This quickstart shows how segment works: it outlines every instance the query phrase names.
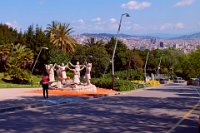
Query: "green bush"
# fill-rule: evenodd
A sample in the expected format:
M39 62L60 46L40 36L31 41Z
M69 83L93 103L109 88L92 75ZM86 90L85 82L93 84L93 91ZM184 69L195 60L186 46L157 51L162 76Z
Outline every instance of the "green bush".
M28 70L24 70L20 68L13 66L9 68L7 68L6 74L5 72L5 76L9 76L11 79L13 83L26 84L31 82L31 75L29 71Z
M115 76L119 78L121 80L143 80L144 78L142 70L136 69L128 69L130 70L119 71L115 72ZM112 77L111 73L104 75L105 78L111 78Z
M145 86L143 85L138 84L134 83L130 82L132 81L126 80L116 80L115 85L115 90L118 91L126 91L133 90L138 88L142 88ZM112 79L110 78L97 78L95 79L91 79L91 83L97 86L97 87L104 88L112 89Z
M104 88L112 89L112 79L110 78L93 78L92 80L91 78L91 83L97 86L97 87Z

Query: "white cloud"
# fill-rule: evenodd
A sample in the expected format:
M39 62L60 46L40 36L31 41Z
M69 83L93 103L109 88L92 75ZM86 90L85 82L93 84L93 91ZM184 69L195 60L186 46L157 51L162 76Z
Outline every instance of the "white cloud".
M83 19L79 19L78 22L79 24L84 25L85 25L85 21Z
M101 25L102 24L101 19L100 17L95 17L97 18L92 19L92 22L94 22L99 25Z
M175 24L175 28L178 29L183 29L184 28L184 24L180 22L179 22Z
M20 27L19 24L15 21L11 22L7 22L4 24L8 25L8 26L13 28L19 30L21 29L21 25Z
M113 23L117 23L117 20L115 18L111 18L110 17L109 22L113 24Z
M107 21L105 25L107 25L107 29L108 28L112 30L116 30L117 29L119 24L118 23L117 19L113 18L110 18L109 21ZM106 27L105 28L106 30Z
M147 2L143 2L139 3L137 1L133 0L127 3L122 4L121 6L122 8L126 8L130 10L141 10L151 6L151 3Z
M169 23L166 23L160 26L160 30L166 30L174 28L173 27L173 25Z
M97 17L91 20L94 22L98 22L101 21L101 18L99 17Z
M125 20L121 23L121 32L130 32L134 31L134 32L142 30L143 28L141 25L137 24L136 24L132 22L127 19L123 19ZM106 21L108 22L104 24L104 30L109 30L115 32L116 32L119 26L119 21L118 21L114 18L110 18L109 21Z
M129 23L131 24L128 24L124 27L128 30L130 30L137 31L144 29L143 28L141 25L133 23Z
M185 27L183 23L181 22L179 22L175 24L170 23L166 23L160 26L160 30L164 31L165 30L170 30L177 29L175 30L180 29L184 29Z
M89 22L82 20L84 19L79 19L79 20L74 22L72 25L77 28L75 30L75 31L79 31L80 33L87 32L92 32L97 33L101 32L110 33L116 33L119 26L119 20L118 20L115 18L111 18L106 20L100 19L98 17L94 19L91 20L93 21L87 21ZM132 22L127 19L124 19L121 26L121 32L124 33L139 32L139 31L144 29L143 27L138 24L136 24Z
M188 6L194 3L196 1L194 0L182 0L178 2L173 6L177 7L181 7Z

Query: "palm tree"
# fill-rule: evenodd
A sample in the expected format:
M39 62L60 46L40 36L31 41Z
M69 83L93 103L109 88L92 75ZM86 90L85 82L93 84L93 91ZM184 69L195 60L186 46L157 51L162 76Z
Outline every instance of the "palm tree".
M90 47L93 46L100 46L104 44L105 43L101 40L96 40L96 39L92 37L92 38L86 40L88 41L84 42L85 45Z
M48 24L46 30L44 31L48 33L46 34L50 37L53 36L54 33L56 33L56 31L58 23L56 21L52 21L52 24Z
M31 50L24 45L19 44L15 45L13 44L9 44L8 46L8 50L10 51L8 55L7 66L16 66L20 68L22 67L20 66L22 66L28 62L33 60L33 54Z
M7 49L9 52L7 56L6 63L6 73L5 71L4 76L8 76L13 79L13 82L17 82L17 83L30 81L30 73L29 71L25 69L29 63L29 62L33 60L33 54L31 50L24 45L19 44L15 45L11 43L12 44L7 44Z
M50 42L51 42L57 47L66 52L67 51L71 52L75 51L75 47L77 43L75 39L70 36L70 35L72 32L72 28L69 27L69 24L61 23L59 23L55 21L53 21L51 26L50 24L49 24L46 30L46 31L50 38Z

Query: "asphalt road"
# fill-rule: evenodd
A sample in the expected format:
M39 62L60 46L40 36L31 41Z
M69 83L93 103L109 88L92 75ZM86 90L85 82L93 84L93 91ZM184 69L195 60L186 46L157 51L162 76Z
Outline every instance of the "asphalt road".
M186 86L182 84L175 84L162 87L125 93L119 95L80 101L81 102L71 103L47 107L33 108L29 108L12 112L0 113L0 132L3 133L49 133L120 133L198 133L197 123L198 117L200 114L200 102L199 104L200 97L194 87ZM35 95L32 99L37 98Z

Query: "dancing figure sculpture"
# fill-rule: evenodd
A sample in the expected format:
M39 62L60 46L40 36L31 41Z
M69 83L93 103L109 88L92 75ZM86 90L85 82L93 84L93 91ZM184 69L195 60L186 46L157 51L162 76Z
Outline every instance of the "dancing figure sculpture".
M90 73L92 68L92 63L87 63L86 68L85 76L86 82L87 85L91 85L90 81L91 77Z
M67 78L66 69L66 67L63 62L60 67L59 65L61 72L62 80L62 84L64 84Z
M85 65L79 65L79 63L78 61L76 65L73 65L70 61L69 63L70 65L74 67L74 69L71 69L67 64L67 68L72 71L74 72L74 76L73 80L74 84L80 84L80 71L84 69L85 67Z
M57 80L57 86L58 88L62 88L62 82L63 78L62 77L62 73L61 66L59 65L57 65L57 70L56 70L58 82Z
M55 81L54 71L55 69L55 65L57 64L52 65L54 64L48 64L50 65L45 65L45 67L49 75L49 82L51 83Z

